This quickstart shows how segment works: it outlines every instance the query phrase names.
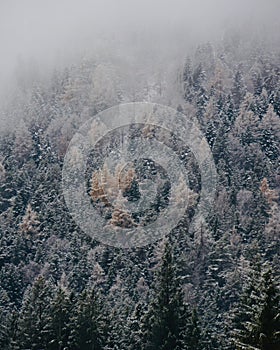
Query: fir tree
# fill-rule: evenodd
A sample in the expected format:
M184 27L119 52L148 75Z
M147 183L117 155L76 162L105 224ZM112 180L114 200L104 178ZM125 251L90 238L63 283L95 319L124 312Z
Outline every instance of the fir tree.
M187 336L185 340L185 342L187 345L187 349L193 350L191 349L200 350L202 349L202 334L199 322L198 314L196 309L194 309L192 313L191 320L189 327L189 328L186 334Z
M50 316L50 312L51 290L49 285L42 276L39 276L31 287L26 290L21 310L20 311L18 320L17 335L15 349L26 349L37 350L42 348L46 349L50 340L50 330L49 326Z
M104 349L106 337L107 327L105 320L104 309L102 306L100 297L96 291L92 288L87 288L78 296L75 307L71 322L72 328L71 342L74 349L93 350L100 350Z
M280 319L279 314L280 298L279 289L273 277L271 268L267 265L261 271L260 266L256 269L251 276L250 282L246 288L242 297L236 314L235 323L236 326L233 332L233 339L237 349L277 350L280 346Z
M54 297L50 305L50 320L51 338L48 349L53 350L60 350L64 349L69 345L70 337L70 318L72 314L72 309L73 307L70 292L65 288L61 286L58 286Z
M183 294L176 271L176 267L171 244L168 242L165 247L161 265L159 270L158 277L154 293L154 297L151 302L146 316L147 318L146 333L147 337L146 350L166 350L175 349L179 350L184 348L183 341L187 330L188 314L186 305L183 299Z

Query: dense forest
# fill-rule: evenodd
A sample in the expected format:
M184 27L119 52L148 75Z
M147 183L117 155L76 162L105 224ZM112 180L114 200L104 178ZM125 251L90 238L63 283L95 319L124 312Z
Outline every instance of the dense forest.
M17 92L1 111L3 119L16 121L15 127L2 130L0 144L0 347L4 350L43 349L168 350L245 349L280 350L280 281L279 277L280 219L279 209L280 183L279 162L280 154L280 57L278 49L271 49L268 43L246 39L236 31L228 34L220 42L202 44L190 53L186 52L172 73L168 69L140 84L123 78L118 67L126 64L113 59L102 60L88 56L65 68L57 68L49 79L28 79L30 73L17 75ZM84 233L69 214L62 192L62 168L68 144L75 133L87 119L110 107L128 101L148 101L168 105L187 115L195 116L212 152L218 176L215 200L204 221L193 230L189 229L195 210L195 202L190 206L176 227L163 239L143 247L124 249L103 244ZM200 171L189 159L189 174Z

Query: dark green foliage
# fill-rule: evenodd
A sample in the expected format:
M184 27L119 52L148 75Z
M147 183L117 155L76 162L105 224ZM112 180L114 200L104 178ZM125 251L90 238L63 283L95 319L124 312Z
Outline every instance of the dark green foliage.
M167 243L164 251L161 265L159 271L153 298L150 304L147 314L147 338L146 349L155 350L182 349L185 335L187 331L188 319L189 315L188 314L187 307L183 299L183 294L175 266L173 252L171 244Z
M245 289L236 313L235 324L236 327L233 333L234 337L234 341L238 349L247 349L254 348L262 350L277 350L280 346L280 320L279 316L280 300L280 292L273 278L272 269L268 266L263 266L252 272L249 284Z
M78 297L75 304L75 309L73 309L71 317L71 343L74 349L95 350L99 350L104 349L104 346L106 338L107 325L105 319L105 310L101 303L102 302L96 291L92 288L84 290Z
M200 328L198 315L196 309L194 309L192 313L190 323L188 329L186 333L185 343L187 344L187 349L194 349L199 350L203 349L202 340L202 335L201 328Z
M19 313L15 343L15 349L29 349L36 350L42 348L47 348L50 338L51 333L50 324L50 312L51 290L50 286L43 277L39 276L35 281L33 285L26 290L22 306Z
M50 306L50 322L49 326L51 331L49 340L48 349L53 350L59 350L63 349L69 345L70 341L71 328L70 327L70 319L73 313L73 302L70 293L66 288L61 286L55 291L55 295L51 301Z

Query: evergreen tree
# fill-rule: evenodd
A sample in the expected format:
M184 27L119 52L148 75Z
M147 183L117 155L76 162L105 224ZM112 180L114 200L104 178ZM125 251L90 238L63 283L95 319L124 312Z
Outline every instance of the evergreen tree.
M134 305L132 300L128 293L128 291L124 282L118 274L115 282L112 286L107 297L108 307L107 314L108 312L108 333L106 350L121 349L127 348L130 344L131 333L129 329L129 319L133 313L133 309Z
M185 340L185 342L187 345L187 349L191 349L200 350L202 349L202 334L199 322L198 314L196 309L194 309L192 313L191 320L189 327L189 328L186 334L187 336Z
M273 106L269 104L267 112L264 116L260 124L260 143L263 151L270 161L275 162L279 159L280 149L280 139L279 116L274 112Z
M279 315L280 299L279 288L274 280L271 268L267 265L261 271L260 264L258 268L254 270L251 276L250 282L246 288L239 304L235 319L235 328L233 332L233 339L237 349L243 350L244 349L275 350L279 349L280 345L280 319Z
M127 335L128 339L126 349L129 350L143 350L143 340L142 338L143 336L142 332L143 328L144 316L144 307L143 303L137 303L133 311L129 317L128 320L128 325L127 329L128 329Z
M161 265L159 271L153 298L151 302L146 316L147 318L146 331L147 341L145 349L150 350L157 350L184 349L184 339L186 335L189 315L183 299L183 294L176 271L176 265L174 259L172 247L169 241L165 247Z
M238 70L235 75L234 77L232 91L233 100L235 108L236 109L238 109L244 97L246 92L246 88L244 83L243 76L240 70Z
M105 322L104 308L102 305L100 297L94 288L86 288L78 297L76 303L74 312L71 321L72 330L71 341L74 349L93 350L100 350L104 349L106 337L107 327L106 320Z
M48 346L48 349L53 350L60 350L65 349L69 345L71 329L70 328L70 318L72 314L72 308L73 308L71 295L69 291L61 286L58 286L56 292L52 301L50 305L50 324L49 326L51 330L51 339Z
M28 349L35 350L42 349L47 349L50 339L50 330L49 326L50 316L50 312L51 290L49 285L41 275L35 281L33 285L26 290L21 309L19 314L17 330L17 336L15 349Z
M13 313L10 301L6 291L1 288L0 289L0 321L1 325L0 332L0 345L1 349L9 348L7 347L9 346L12 336L11 328L11 323L12 313Z

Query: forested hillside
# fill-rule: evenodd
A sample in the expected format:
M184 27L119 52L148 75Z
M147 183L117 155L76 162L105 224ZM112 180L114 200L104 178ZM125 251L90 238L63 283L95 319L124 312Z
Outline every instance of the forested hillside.
M19 76L17 93L1 112L5 119L16 121L15 126L1 132L0 150L0 348L4 350L29 349L183 350L248 349L280 350L280 275L279 271L280 227L279 201L280 119L280 57L278 47L274 49L264 42L243 39L237 32L227 34L220 42L199 45L193 53L186 52L174 69L164 69L140 84L136 79L122 75L126 62L88 56L65 68L56 68L49 80L38 79L30 83L25 76ZM203 223L193 231L189 229L195 210L190 206L181 221L164 239L140 248L121 249L105 245L92 239L80 229L69 213L62 192L62 168L68 144L75 133L86 120L109 107L128 101L155 102L170 106L187 115L196 117L211 149L218 175L215 201ZM189 172L199 177L199 170L194 163Z

